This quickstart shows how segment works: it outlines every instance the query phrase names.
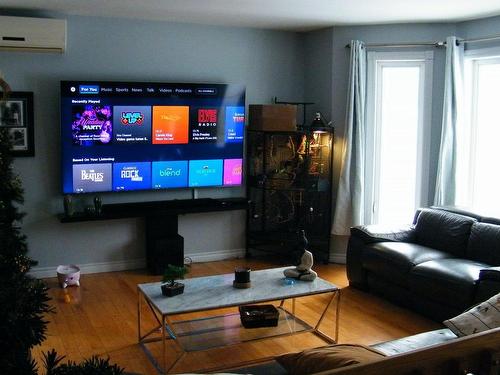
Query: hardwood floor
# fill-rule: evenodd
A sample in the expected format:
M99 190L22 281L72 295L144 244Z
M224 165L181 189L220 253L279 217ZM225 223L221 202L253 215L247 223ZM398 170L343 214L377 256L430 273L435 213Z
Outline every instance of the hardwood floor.
M47 340L33 351L36 359L41 360L42 353L54 348L68 359L78 361L95 354L109 357L130 372L145 374L157 374L155 369L137 343L137 297L136 284L141 283L159 281L160 277L149 275L144 270L82 275L80 287L59 288L56 279L47 279L52 299L51 303L57 312L46 317L49 322ZM371 344L439 328L439 324L371 295L349 287L344 265L324 265L314 266L321 277L334 283L342 288L339 341L345 343ZM191 353L176 365L174 372L194 372L203 368L225 366L261 357L299 350L308 347L324 345L315 335L302 334L293 338L285 337L233 346L222 350L214 349L205 352ZM233 272L235 266L248 266L255 270L280 266L269 261L237 259L225 261L193 264L189 277L193 277ZM302 302L298 299L297 310L307 319L314 320L318 316L324 296L313 296ZM333 323L333 314L326 317L328 327L328 318ZM159 347L151 350L158 353Z

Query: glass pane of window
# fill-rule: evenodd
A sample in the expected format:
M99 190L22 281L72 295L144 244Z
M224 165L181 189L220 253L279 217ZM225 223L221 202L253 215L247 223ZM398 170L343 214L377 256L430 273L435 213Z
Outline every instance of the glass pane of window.
M472 195L472 207L480 212L498 215L500 215L500 175L498 172L498 165L499 157L498 150L500 142L500 110L499 101L500 95L500 64L479 64L477 72L475 120L475 147L473 147L474 153Z
M417 157L419 114L420 105L419 100L419 91L421 75L421 67L417 66L399 67L389 67L382 67L381 81L382 87L379 107L380 113L378 128L379 136L378 152L379 158L378 166L379 170L376 185L375 209L376 213L375 217L377 222L387 224L393 223L402 224L411 222L415 210L417 181Z

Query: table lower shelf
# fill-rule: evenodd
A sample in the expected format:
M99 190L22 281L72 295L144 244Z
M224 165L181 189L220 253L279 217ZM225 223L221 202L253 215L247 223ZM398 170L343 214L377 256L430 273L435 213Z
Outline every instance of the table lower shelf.
M269 338L313 330L311 326L283 309L279 308L279 318L277 327L248 328L244 328L241 323L239 314L237 313L186 321L173 322L173 329L177 336L178 341L186 352L205 350L213 348L223 347L260 339Z

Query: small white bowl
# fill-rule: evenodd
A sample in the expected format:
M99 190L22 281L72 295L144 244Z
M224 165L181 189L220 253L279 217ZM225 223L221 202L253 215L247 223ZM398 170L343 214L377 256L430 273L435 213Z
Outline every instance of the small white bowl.
M62 288L73 285L80 286L80 268L75 265L72 264L68 265L59 265L57 268L57 275L59 283Z

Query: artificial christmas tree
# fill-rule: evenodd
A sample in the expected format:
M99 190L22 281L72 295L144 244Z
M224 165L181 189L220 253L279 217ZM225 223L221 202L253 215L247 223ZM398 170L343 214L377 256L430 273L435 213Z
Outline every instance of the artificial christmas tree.
M12 170L11 142L6 128L0 128L0 354L0 373L21 375L26 374L37 374L36 365L31 356L31 349L45 339L47 323L42 316L51 310L48 304L49 299L46 286L42 281L34 279L27 274L31 267L37 264L27 254L26 237L21 233L20 222L24 215L19 212L18 205L23 203L23 190L19 179Z
M24 201L22 184L19 178L12 170L11 142L7 128L0 126L0 375L38 375L37 362L31 357L31 348L43 342L46 336L47 323L44 319L45 314L54 311L49 305L48 289L42 281L28 276L29 269L38 263L27 255L28 250L25 236L21 232L20 224L24 214L19 211L19 207ZM123 369L105 359L93 356L79 364L71 361L63 364L64 356L58 356L54 349L45 355L43 362L47 375L119 375L123 373ZM0 75L0 105L8 96L10 88Z

